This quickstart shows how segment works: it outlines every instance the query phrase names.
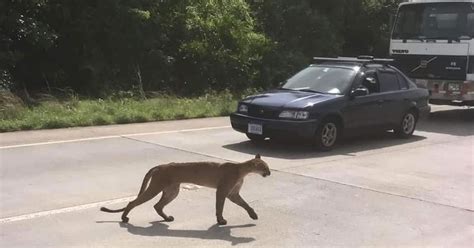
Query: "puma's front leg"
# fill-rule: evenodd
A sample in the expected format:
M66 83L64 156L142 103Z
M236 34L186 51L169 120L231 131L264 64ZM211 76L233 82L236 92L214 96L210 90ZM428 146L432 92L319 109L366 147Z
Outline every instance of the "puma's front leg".
M237 193L231 194L228 197L231 201L245 209L249 215L252 219L256 220L258 219L258 215L255 212L253 208L248 205L246 201L242 198L238 192Z
M227 222L223 217L223 211L225 200L229 193L231 189L231 187L218 187L216 193L216 213L217 223L220 225L225 225L228 223Z
M235 186L232 190L228 197L232 202L241 207L245 209L250 217L255 220L258 219L258 215L255 212L253 208L249 206L247 202L240 196L240 190L243 184L243 179L242 179L238 181Z

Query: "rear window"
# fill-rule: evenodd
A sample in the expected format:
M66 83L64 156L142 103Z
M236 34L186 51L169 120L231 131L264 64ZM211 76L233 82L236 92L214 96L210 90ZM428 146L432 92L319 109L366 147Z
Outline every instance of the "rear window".
M400 87L400 89L405 90L409 88L408 83L406 80L401 74L397 73L398 82Z
M399 90L400 88L397 76L398 75L393 72L379 71L379 76L380 92L386 92Z

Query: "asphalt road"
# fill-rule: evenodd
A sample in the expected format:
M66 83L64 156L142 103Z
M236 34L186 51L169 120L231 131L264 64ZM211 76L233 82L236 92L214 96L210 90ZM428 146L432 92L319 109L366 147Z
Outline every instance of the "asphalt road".
M474 243L473 209L474 135L474 109L447 107L433 107L433 112L428 120L420 123L414 137L407 140L395 139L391 133L361 136L347 140L335 151L322 153L297 144L268 142L257 145L250 143L245 136L231 130L228 118L218 118L126 125L8 133L0 134L0 247L98 247L245 246L290 247L341 246L391 246L395 247L418 246L471 247ZM149 168L162 163L192 161L246 161L259 152L273 170L271 177L248 176L241 193L259 215L259 221L251 220L243 210L227 200L224 213L229 225L222 227L216 226L214 212L215 190L185 184L177 199L164 209L176 219L171 223L162 222L152 207L157 198L131 211L129 224L120 224L120 214L111 214L98 211L100 206L122 207L136 195L144 175Z

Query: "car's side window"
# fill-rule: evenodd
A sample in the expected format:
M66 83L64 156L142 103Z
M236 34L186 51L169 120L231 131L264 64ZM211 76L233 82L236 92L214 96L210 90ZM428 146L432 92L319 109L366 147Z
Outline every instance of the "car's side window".
M376 71L370 71L366 72L362 80L362 84L360 84L369 90L369 94L379 93L380 91L379 81L376 73L374 72Z
M407 80L399 73L397 73L398 82L399 82L400 89L405 90L409 88Z
M380 91L383 92L387 92L400 90L400 87L396 73L391 71L387 71L383 70L385 71L380 71L378 72L380 85Z

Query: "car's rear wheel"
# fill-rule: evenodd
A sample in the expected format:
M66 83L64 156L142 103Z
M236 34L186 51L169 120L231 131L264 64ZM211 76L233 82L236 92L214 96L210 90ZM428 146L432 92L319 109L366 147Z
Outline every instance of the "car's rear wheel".
M323 121L318 129L317 129L315 137L315 144L317 148L323 151L327 151L332 150L337 143L337 141L340 135L341 131L339 123L334 119L328 119L324 121Z
M265 140L265 136L261 135L246 133L247 136L251 141L256 142L261 142Z
M406 113L403 116L398 127L394 129L395 134L399 137L402 138L408 138L412 136L415 130L418 118L418 117L417 113L413 110L411 110Z

